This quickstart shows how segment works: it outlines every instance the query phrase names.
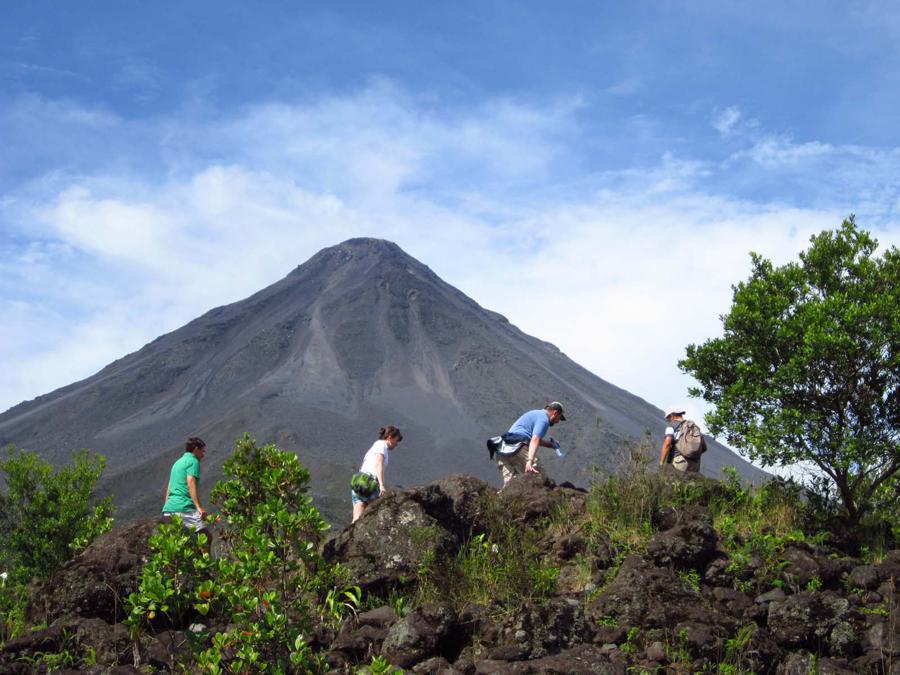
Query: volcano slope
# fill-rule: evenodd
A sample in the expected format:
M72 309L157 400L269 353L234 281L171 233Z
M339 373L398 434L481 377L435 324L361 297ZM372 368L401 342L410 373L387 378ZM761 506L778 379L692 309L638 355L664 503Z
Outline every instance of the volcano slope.
M188 435L203 436L212 450L205 459L203 489L210 490L235 439L246 431L261 442L274 442L297 453L312 475L312 493L325 516L336 522L349 519L348 478L383 424L399 425L405 437L390 466L388 480L393 485L422 484L457 471L498 482L497 470L487 456L484 439L504 430L519 413L557 399L564 403L568 419L557 431L570 454L563 460L547 457L545 468L555 480L585 484L594 468L609 473L627 456L629 445L649 430L657 448L663 425L662 410L582 368L553 345L523 333L502 316L478 305L391 242L374 239L353 239L321 251L278 282L241 301L215 309L109 365L91 377L11 408L0 416L0 442L35 451L56 464L66 462L72 449L89 448L108 457L104 489L116 495L120 518L149 514L159 509L168 472ZM704 459L704 471L715 476L727 464L752 481L765 475L714 441Z

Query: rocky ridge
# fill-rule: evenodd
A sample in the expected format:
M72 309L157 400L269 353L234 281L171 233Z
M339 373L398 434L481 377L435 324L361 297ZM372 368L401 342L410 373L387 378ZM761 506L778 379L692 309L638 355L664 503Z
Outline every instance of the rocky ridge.
M391 493L370 507L360 521L334 534L320 549L326 560L342 563L369 600L364 612L348 615L339 626L320 625L310 641L326 654L332 672L353 672L378 654L397 667L413 673L613 673L640 672L900 673L900 592L900 549L889 552L879 562L867 564L830 545L789 541L777 555L778 583L748 584L762 561L730 559L702 499L692 504L665 508L651 514L653 531L646 545L627 552L614 541L598 542L588 530L592 497L583 490L536 476L519 477L500 493L484 482L466 475L455 475L424 486ZM33 672L32 655L61 648L91 650L97 663L92 672L141 672L172 669L188 640L187 625L163 631L135 646L122 623L122 599L135 588L146 554L146 539L156 521L139 521L105 535L60 570L35 596L30 617L49 626L9 641L0 653L0 672ZM533 537L543 567L557 570L553 592L539 598L526 598L514 607L496 602L465 602L448 588L446 597L415 595L426 569L453 560L474 541L491 541L498 516L520 538ZM665 475L674 484L699 480L714 495L714 481ZM397 597L425 598L420 604L396 602ZM134 669L135 655L143 667Z

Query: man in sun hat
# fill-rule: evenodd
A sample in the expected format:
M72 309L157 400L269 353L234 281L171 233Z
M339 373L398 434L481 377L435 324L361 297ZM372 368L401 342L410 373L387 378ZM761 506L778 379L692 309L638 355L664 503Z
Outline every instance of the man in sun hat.
M684 417L685 411L677 407L671 407L666 410L665 417L667 424L660 454L660 465L671 463L675 469L683 472L700 473L700 460L699 455L693 459L689 459L678 452L676 445L682 430L682 426L686 421Z
M503 435L503 441L507 446L518 447L515 451L508 453L501 452L496 455L504 486L516 475L523 473L539 473L537 451L538 447L558 448L558 444L553 439L543 440L550 427L561 421L566 421L563 406L557 401L553 401L541 409L532 410L523 414L512 425L507 433Z

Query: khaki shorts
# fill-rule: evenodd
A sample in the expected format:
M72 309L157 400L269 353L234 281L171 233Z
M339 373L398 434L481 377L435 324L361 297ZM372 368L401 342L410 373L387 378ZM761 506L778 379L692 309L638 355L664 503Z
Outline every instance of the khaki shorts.
M516 475L525 473L525 468L527 457L528 447L526 445L517 452L512 454L497 454L497 465L501 473L504 486ZM540 470L537 456L533 464L533 468Z

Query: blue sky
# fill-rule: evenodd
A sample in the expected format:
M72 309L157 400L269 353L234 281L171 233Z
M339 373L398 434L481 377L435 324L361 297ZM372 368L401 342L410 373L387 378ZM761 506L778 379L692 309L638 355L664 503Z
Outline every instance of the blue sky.
M679 401L699 413L675 364L686 346L716 333L733 285L748 274L750 249L781 262L793 259L812 235L852 213L887 246L900 241L900 6L892 2L562 2L341 2L4 2L0 29L0 269L0 410L81 378L215 306L240 299L281 277L320 248L356 235L391 238L477 301L560 348L593 372L663 407ZM685 300L696 306L694 326L672 325L672 306Z

